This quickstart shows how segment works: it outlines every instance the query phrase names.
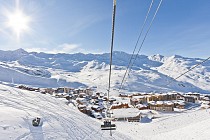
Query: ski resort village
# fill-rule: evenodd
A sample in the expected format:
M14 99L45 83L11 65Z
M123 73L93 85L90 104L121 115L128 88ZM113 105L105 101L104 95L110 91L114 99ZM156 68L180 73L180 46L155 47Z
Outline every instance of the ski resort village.
M123 94L119 94L119 96L114 96L108 99L105 93L95 92L91 89L87 88L81 89L76 89L64 87L56 88L55 89L51 88L38 88L38 89L25 86L21 85L17 87L24 90L35 91L44 94L48 94L55 98L62 98L66 99L66 103L67 105L71 104L77 108L78 110L87 115L97 119L101 119L106 117L106 111L108 107L112 113L112 119L116 121L140 122L145 120L150 121L153 119L161 117L158 111L162 113L178 113L187 112L188 110L199 109L206 109L210 108L210 94L188 93L178 93L174 92L164 93L141 93ZM110 104L107 107L107 101Z
M166 93L139 92L127 94L120 94L117 96L111 96L108 101L106 93L101 92L97 92L89 88L81 88L77 89L65 87L53 88L35 88L24 85L18 85L14 87L9 87L5 85L2 85L0 90L1 100L1 126L0 124L1 139L84 139L123 139L127 140L134 139L192 139L209 139L210 107L210 98L209 94L191 93L190 92L186 93L170 92ZM107 107L111 113L111 117L115 130L113 128L111 137L108 130L100 130L103 122L107 115ZM35 122L37 118L40 119L39 122Z

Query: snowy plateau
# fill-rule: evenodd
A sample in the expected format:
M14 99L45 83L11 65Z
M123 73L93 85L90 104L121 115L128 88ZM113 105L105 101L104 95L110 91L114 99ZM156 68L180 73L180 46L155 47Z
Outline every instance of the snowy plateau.
M189 140L193 139L200 140L210 140L210 108L202 109L200 106L181 112L158 113L161 117L149 123L129 122L116 121L117 130L113 131L111 137L108 131L102 131L100 128L102 121L88 116L82 113L73 105L67 104L65 99L55 98L47 94L39 94L38 92L22 90L15 87L18 85L25 85L29 87L46 88L66 87L79 88L90 88L97 92L107 92L108 84L109 62L109 53L99 54L84 54L80 53L72 54L50 54L44 53L28 52L22 49L12 51L0 51L0 140L65 140L102 140L106 139L125 140ZM121 92L127 94L136 92L149 93L168 93L172 92L210 94L210 60L203 63L185 75L176 80L174 79L178 76L204 60L200 58L189 58L176 55L168 57L160 55L149 56L143 55L139 55L136 60L125 82ZM120 85L128 64L131 54L117 51L113 53L113 61L111 83L111 90L110 92L112 96L118 96ZM33 127L30 122L37 116L41 118L41 127Z

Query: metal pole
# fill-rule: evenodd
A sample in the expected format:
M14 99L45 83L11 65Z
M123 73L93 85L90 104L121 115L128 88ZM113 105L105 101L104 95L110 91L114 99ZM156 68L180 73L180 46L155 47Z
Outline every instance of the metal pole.
M113 9L112 24L112 32L111 41L111 45L110 60L110 66L109 75L109 79L108 94L108 103L109 101L110 88L111 80L111 75L112 61L112 57L113 53L112 55L113 52L114 38L115 21L116 7L116 0L113 0ZM112 136L111 127L110 129L110 136Z
M112 61L113 51L114 37L114 31L115 27L114 29L115 24L115 20L116 6L116 0L113 0L113 11L112 26L112 32L111 41L111 45L110 60L110 65L109 76L109 80L108 95L108 101L109 99L110 88L111 80L111 75Z

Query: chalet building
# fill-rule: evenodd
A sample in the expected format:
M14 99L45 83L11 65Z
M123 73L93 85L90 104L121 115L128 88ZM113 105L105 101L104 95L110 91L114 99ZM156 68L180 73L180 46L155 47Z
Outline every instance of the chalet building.
M201 95L200 100L205 101L210 101L210 98L207 96L202 96Z
M34 91L39 90L39 88L34 88L23 85L19 85L18 88L25 90Z
M119 94L119 97L128 97L128 94Z
M138 104L143 104L148 102L148 97L150 96L145 95L147 96L133 96L130 100L130 104L134 106L136 106Z
M84 94L85 93L88 95L93 95L93 90L89 88L87 88L84 90Z
M103 109L104 111L104 107L99 105L95 105L91 106L91 109L95 111L96 112L102 112Z
M174 111L174 103L170 101L152 101L148 103L149 107L151 110L164 111Z
M183 100L184 102L184 95L180 94L177 95L177 100Z
M176 100L178 101L174 101L174 107L180 109L184 109L185 107L185 102L181 100Z
M141 118L140 112L138 115L131 117L127 117L127 121L130 122L139 122Z
M146 95L147 96L147 100L148 102L151 101L164 101L177 100L177 94L176 93L172 93L170 94L160 94Z
M113 118L115 118L115 120L122 121L139 121L140 119L140 111L136 108L123 108L119 109L114 109L110 110L113 112Z
M209 98L210 101L210 95L205 95L205 97Z
M136 104L138 105L134 106L140 110L150 109L149 108L149 106L145 104Z
M88 109L86 105L78 105L79 112L80 110L81 112L90 116L91 114L91 110L89 108Z
M79 89L75 89L74 92L74 94L78 94L83 92L83 90Z
M39 89L42 90L46 93L48 93L52 95L55 91L55 89L51 88L48 88L44 89Z
M84 98L78 98L77 97L76 102L81 105L86 105L87 104L87 100Z
M79 110L85 109L86 107L86 105L82 105L80 104L77 106Z
M198 93L187 93L186 95L191 96L195 96L199 99L197 100L200 100L200 94Z
M92 95L93 93L93 91L89 88L85 89L75 89L74 92L76 94L82 93L86 93L88 95Z
M60 87L56 89L55 92L56 93L70 93L74 91L74 89L72 88L64 87Z
M94 99L98 99L98 96L94 95L91 95L91 98Z
M78 97L79 95L79 98L85 98L86 97L86 93L79 93Z
M111 109L118 109L125 108L129 108L131 107L127 104L129 103L120 103L116 104L112 104L110 108Z
M199 99L197 96L184 95L184 99L186 102L197 103Z
M130 104L134 106L138 104L145 104L151 101L166 101L177 100L177 95L176 93L172 93L170 94L152 94L144 95L136 96L132 96L130 99Z

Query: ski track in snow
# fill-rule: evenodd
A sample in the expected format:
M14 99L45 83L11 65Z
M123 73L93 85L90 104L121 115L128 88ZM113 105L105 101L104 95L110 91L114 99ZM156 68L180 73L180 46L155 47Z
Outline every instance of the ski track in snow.
M210 134L207 134L202 137L201 133L205 133L209 132L210 128L210 124L207 122L210 122L210 109L206 110L193 110L186 113L182 113L173 115L169 115L168 117L164 117L156 120L154 118L153 122L144 124L145 123L125 123L127 124L119 123L116 124L119 126L120 131L124 132L123 128L128 126L129 130L127 131L128 135L130 135L134 137L134 139L153 140L175 140L179 139L188 140L192 139L207 140L205 137L210 137ZM202 128L203 127L199 124L205 123L206 121L206 129ZM172 134L175 137L171 137Z
M76 107L67 106L64 99L55 98L47 94L43 94L35 92L25 91L0 85L0 106L22 111L18 114L16 119L15 114L11 114L13 118L10 123L6 121L8 118L0 118L0 133L2 133L0 140L10 139L21 140L60 140L64 140L68 139L73 140L102 140L106 139L117 140L129 140L133 139L138 140L138 139L147 140L175 140L179 139L188 140L194 139L203 140L207 140L210 136L209 132L210 130L210 109L204 110L193 109L179 113L174 113L162 114L162 118L155 119L150 123L137 123L119 122L115 122L117 126L117 131L112 131L113 135L111 138L109 135L109 131L101 131L100 128L101 121L95 119L87 116L78 111ZM34 127L31 124L32 119L38 116L41 117L42 122L42 126ZM2 110L8 113L11 111ZM11 123L15 121L15 124Z
M54 98L49 95L44 95L35 92L31 93L27 91L21 91L18 89L10 88L8 87L6 92L0 94L1 102L4 106L11 107L26 112L27 116L22 118L27 125L28 132L24 132L15 138L16 140L27 139L39 140L46 139L60 139L83 140L87 140L108 139L130 139L128 136L122 135L118 132L113 132L113 137L110 137L108 132L100 131L100 121L96 120L85 115L81 113L76 110L70 110L72 109L63 102L65 101L59 101L59 99ZM31 121L36 115L40 116L42 120L43 125L39 127L35 127L31 126ZM45 127L45 126L47 126L47 131ZM55 127L58 125L58 128Z

